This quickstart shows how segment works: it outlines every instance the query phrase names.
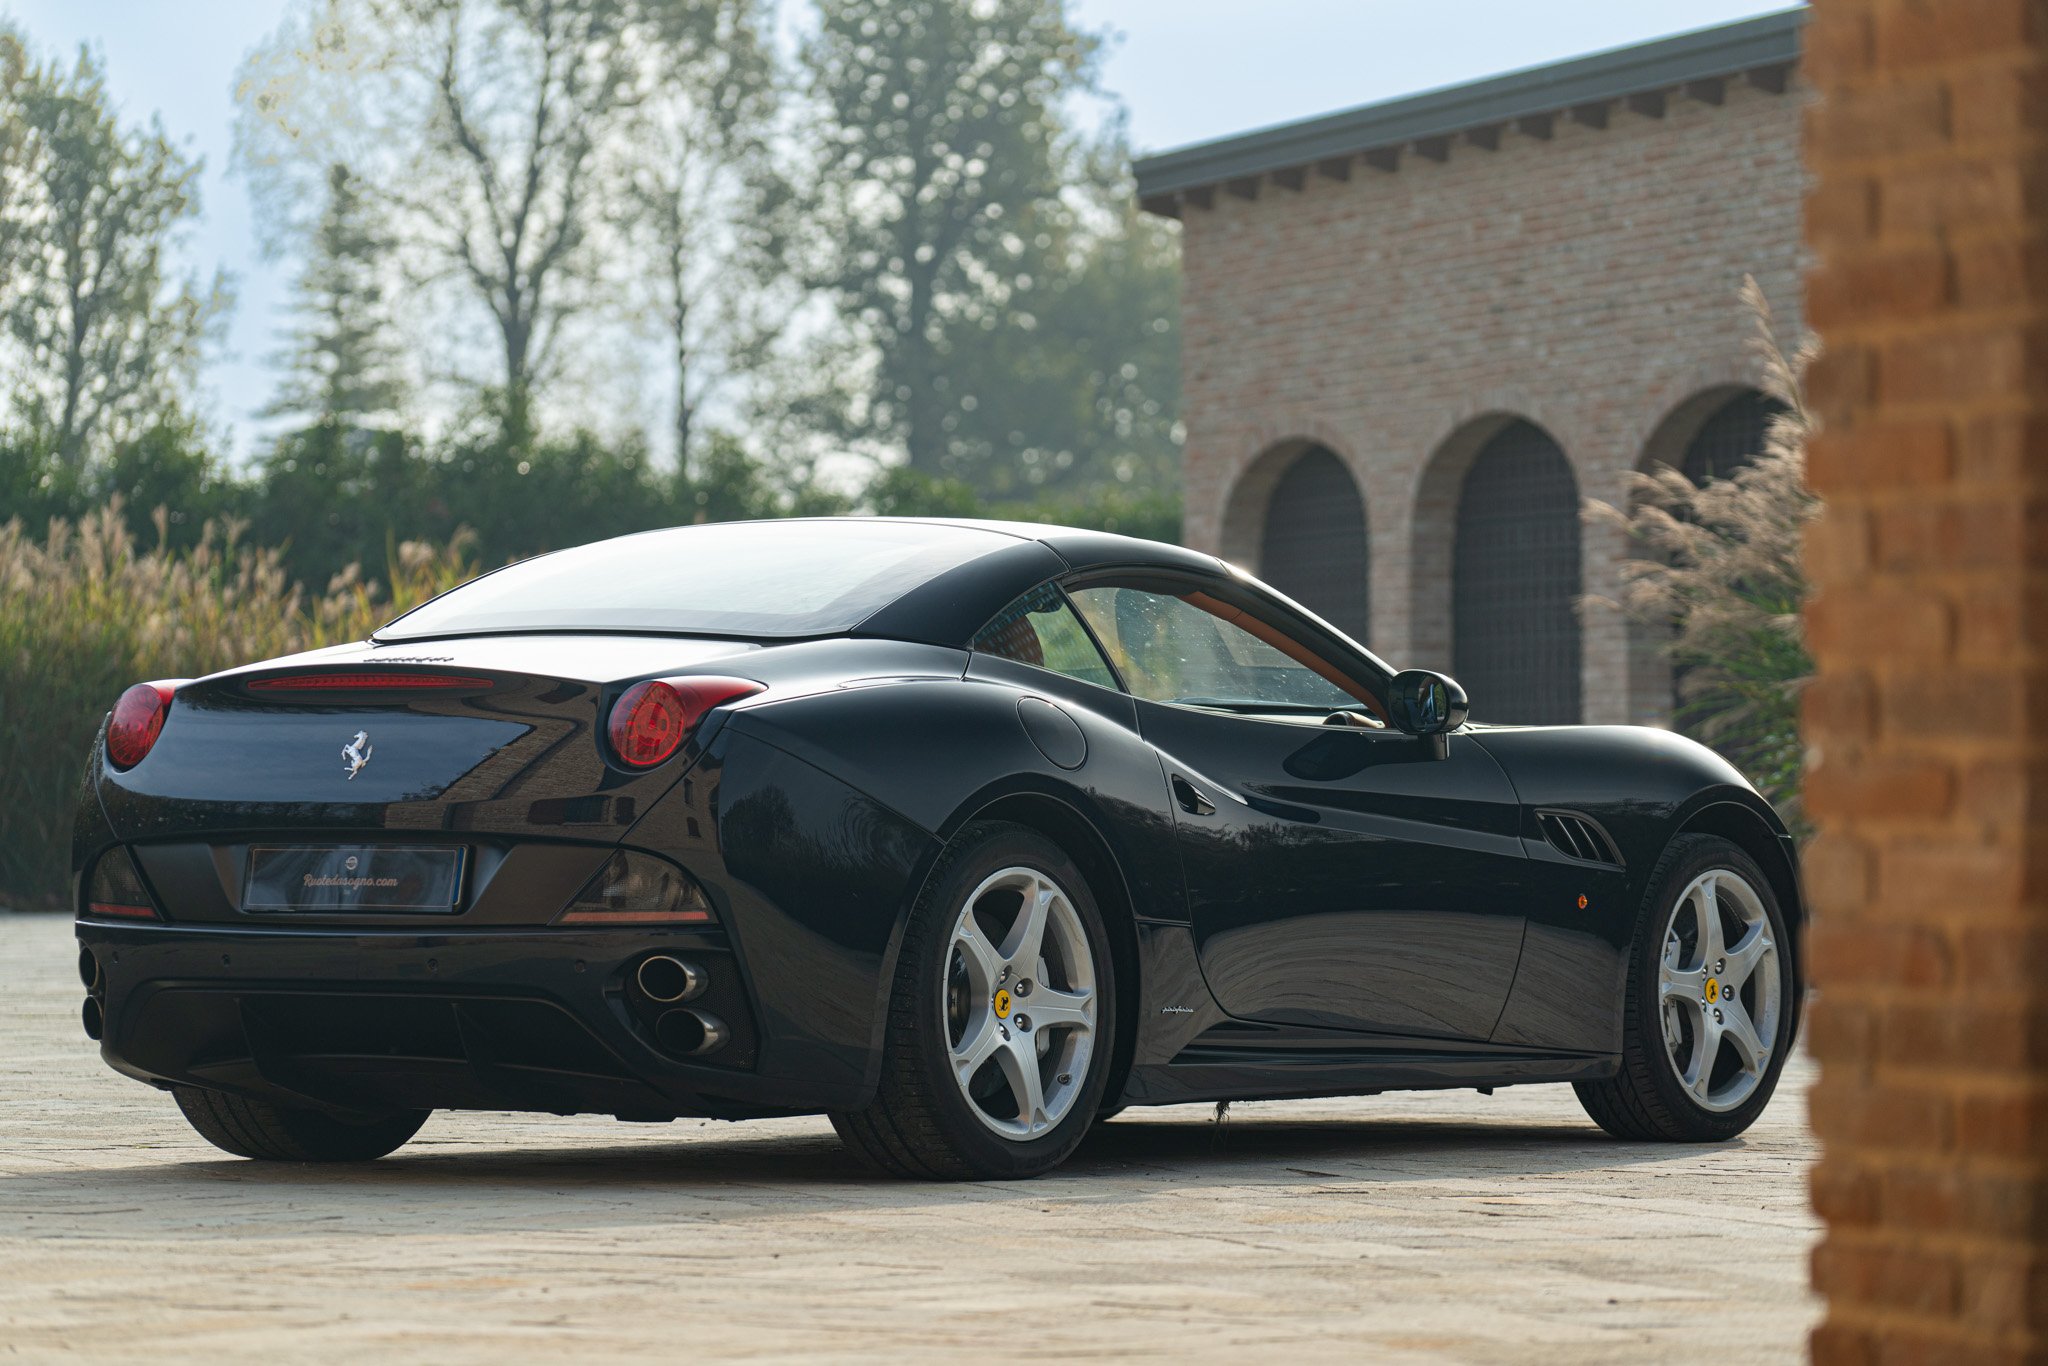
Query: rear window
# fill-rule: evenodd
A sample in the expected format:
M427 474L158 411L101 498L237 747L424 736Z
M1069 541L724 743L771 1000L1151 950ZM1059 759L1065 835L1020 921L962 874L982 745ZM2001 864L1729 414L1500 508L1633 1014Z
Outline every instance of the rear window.
M800 637L847 631L933 576L1000 548L1007 538L972 528L880 521L794 521L715 524L637 534L536 557L475 580L416 609L375 633L381 642L468 634L587 629L719 634L747 637Z

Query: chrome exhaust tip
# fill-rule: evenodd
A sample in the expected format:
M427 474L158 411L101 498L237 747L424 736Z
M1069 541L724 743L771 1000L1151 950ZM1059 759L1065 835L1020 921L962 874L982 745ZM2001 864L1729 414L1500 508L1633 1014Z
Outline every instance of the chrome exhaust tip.
M96 998L89 996L84 1001L82 1008L82 1023L84 1031L89 1039L96 1042L100 1041L103 1035L104 1021L102 1007Z
M658 954L643 960L636 971L636 982L643 995L652 1002L670 1004L693 999L702 992L706 984L704 972L693 964L671 956Z
M89 947L81 945L79 950L78 971L82 983L89 992L97 991L101 984L101 967L96 957Z
M716 1016L685 1009L666 1011L655 1021L654 1030L656 1041L665 1052L678 1056L700 1056L716 1051L729 1041L729 1028Z

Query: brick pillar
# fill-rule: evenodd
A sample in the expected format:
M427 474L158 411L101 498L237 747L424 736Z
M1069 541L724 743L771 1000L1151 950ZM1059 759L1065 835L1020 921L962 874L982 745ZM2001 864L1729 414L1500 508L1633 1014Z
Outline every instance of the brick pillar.
M1808 618L1819 676L1806 698L1809 811L1822 830L1806 861L1814 918L1809 945L1815 1001L1808 1041L1822 1068L1811 1111L1824 1148L1812 1192L1827 1229L1812 1270L1829 1310L1811 1345L1817 1362L2048 1363L2048 808L2048 543L2048 4L2040 0L1815 0L1806 72L1818 96L1808 115L1810 319L1829 350L1810 387L1826 429L1811 454L1811 480L1828 505L1807 544L1817 594Z

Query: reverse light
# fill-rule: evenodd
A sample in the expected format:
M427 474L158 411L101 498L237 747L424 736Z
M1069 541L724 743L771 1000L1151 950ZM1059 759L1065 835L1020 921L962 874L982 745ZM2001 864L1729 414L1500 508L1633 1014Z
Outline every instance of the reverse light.
M557 925L706 924L715 919L703 887L678 867L654 856L622 849L613 855L556 920Z
M614 753L621 762L635 768L653 767L669 759L710 710L725 703L763 691L763 684L744 679L712 676L689 676L679 678L643 681L627 689L614 704L608 722L608 734Z
M126 770L141 762L157 741L175 692L176 682L160 681L134 684L122 694L115 704L106 734L106 754L115 769Z
M92 917L133 920L156 920L160 918L126 847L118 846L101 855L88 882L85 912Z

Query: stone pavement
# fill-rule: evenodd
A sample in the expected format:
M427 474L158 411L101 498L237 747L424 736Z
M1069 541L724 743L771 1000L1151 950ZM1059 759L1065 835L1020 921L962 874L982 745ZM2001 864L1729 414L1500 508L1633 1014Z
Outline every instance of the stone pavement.
M1207 1106L1133 1112L1094 1134L1065 1170L1033 1183L940 1186L875 1180L856 1170L822 1120L629 1126L598 1118L438 1114L410 1146L380 1163L346 1170L265 1166L226 1158L188 1131L168 1098L108 1071L81 1033L69 921L0 914L0 1357L189 1360L516 1362L570 1357L846 1360L977 1358L1542 1363L1796 1361L1818 1310L1804 1288L1814 1230L1803 1183L1813 1152L1802 1103L1811 1068L1796 1060L1777 1102L1747 1139L1718 1149L1635 1146L1606 1139L1562 1087L1242 1105L1219 1127Z

